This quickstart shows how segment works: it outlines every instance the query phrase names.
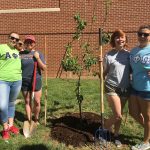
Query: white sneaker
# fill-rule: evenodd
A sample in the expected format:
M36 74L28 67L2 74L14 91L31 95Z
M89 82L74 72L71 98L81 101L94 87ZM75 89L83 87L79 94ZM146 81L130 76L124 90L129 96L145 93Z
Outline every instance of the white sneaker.
M116 147L118 147L118 148L122 147L122 145L121 141L116 139L115 142Z
M119 136L114 136L114 144L117 145L115 146L119 148L122 147L122 144L119 138Z
M150 149L150 143L143 143L139 144L135 144L137 145L131 147L131 150L146 150Z

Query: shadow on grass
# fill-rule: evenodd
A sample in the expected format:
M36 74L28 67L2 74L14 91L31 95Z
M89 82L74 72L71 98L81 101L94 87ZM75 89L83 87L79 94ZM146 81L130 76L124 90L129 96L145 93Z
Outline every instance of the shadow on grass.
M69 109L73 109L74 107L74 105L73 104L69 104L63 105L58 101L64 101L62 100L54 100L53 103L50 108L47 108L47 111L50 116L54 114L52 113L59 111L60 110ZM43 103L40 105L43 107L46 105ZM42 115L43 115L43 114L42 113Z
M121 134L120 137L120 142L121 140L122 144L133 145L138 144L134 142L136 141L133 139L138 139L138 140L142 141L142 137L138 136L128 135Z
M25 115L23 113L16 110L15 115L15 119L17 119L19 121L24 122L26 119Z
M48 150L48 148L42 144L38 144L36 145L26 145L22 146L19 150Z

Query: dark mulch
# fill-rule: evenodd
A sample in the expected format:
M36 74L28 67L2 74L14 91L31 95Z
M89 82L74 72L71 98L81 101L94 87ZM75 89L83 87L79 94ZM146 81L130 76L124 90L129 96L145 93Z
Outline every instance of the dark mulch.
M95 131L99 131L101 124L101 119L100 115L90 112L83 112L82 115L82 120L80 120L79 113L74 113L63 116L59 118L51 119L50 122L52 123L51 130L51 137L56 140L60 142L64 143L67 145L72 145L75 147L84 146L86 143L86 145L90 144L94 144L95 141L94 138L99 140L99 138L95 137L95 133L99 133L98 134L100 133ZM132 138L138 138L136 137L131 137L128 135L122 135L121 133L120 138L120 139L123 145L125 146L129 145L133 145L136 143L132 142ZM111 139L110 139L113 143L113 136L111 133Z
M75 146L75 147L84 145L89 143L93 143L94 141L94 136L96 131L100 126L101 125L100 120L100 116L96 114L89 112L83 112L82 115L82 121L80 118L79 113L75 113L67 115L64 116L56 119L52 119L51 122L52 122L51 137L54 139L64 143L67 145L71 145Z

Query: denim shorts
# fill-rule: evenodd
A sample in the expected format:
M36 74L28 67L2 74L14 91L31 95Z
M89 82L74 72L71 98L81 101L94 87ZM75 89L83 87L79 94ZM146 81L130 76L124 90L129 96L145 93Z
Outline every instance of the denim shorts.
M21 90L24 91L32 91L32 85L33 81L34 80L30 79L23 78L22 81L22 85ZM36 80L35 91L37 91L41 90L42 86L42 79L41 78L37 78Z
M118 96L123 98L126 99L129 97L130 93L130 87L128 88L123 89L121 88L115 87L107 83L105 83L104 90L105 88L105 93L108 95L118 95Z
M145 100L150 100L150 91L138 91L133 88L131 90L131 95L137 96L140 97Z

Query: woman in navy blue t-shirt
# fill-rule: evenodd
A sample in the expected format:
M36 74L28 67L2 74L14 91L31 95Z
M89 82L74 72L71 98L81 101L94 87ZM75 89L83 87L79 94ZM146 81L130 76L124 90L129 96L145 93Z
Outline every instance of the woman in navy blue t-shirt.
M35 46L35 37L32 35L27 35L25 38L24 44L25 50L20 52L20 56L22 61L22 90L23 96L25 100L25 107L28 120L32 120L31 115L32 111L34 114L34 121L37 122L38 122L40 110L40 101L42 94L42 81L41 70L43 70L43 72L46 68L46 65L43 54L38 51L36 51L34 50ZM34 106L32 107L31 105L33 85L34 67L35 62L37 62L36 76L36 80L34 99ZM32 109L33 107L33 111Z

